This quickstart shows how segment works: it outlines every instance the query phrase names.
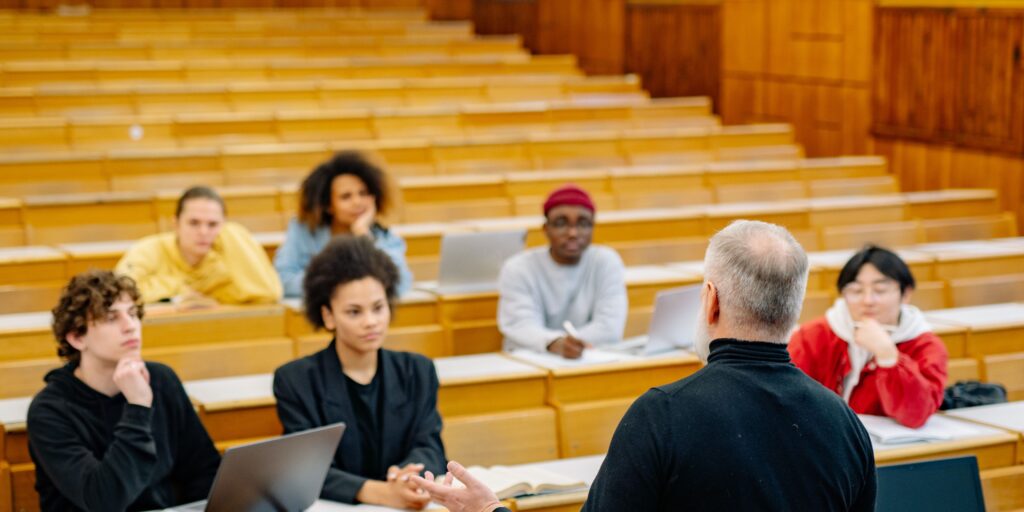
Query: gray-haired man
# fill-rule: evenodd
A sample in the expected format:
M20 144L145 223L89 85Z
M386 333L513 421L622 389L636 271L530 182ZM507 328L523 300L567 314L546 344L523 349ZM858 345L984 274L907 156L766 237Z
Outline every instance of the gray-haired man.
M688 378L648 391L634 403L620 423L583 509L587 511L721 510L873 510L876 491L874 459L870 439L854 413L840 399L791 364L785 344L798 317L806 287L808 264L804 251L785 228L757 221L737 221L712 237L705 259L705 277L696 351L709 364Z

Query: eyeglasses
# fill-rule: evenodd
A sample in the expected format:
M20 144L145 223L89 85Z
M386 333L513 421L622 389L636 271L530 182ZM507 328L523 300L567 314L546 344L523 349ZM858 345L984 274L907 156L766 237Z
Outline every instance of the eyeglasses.
M894 282L890 283L876 283L869 287L853 284L847 285L841 292L844 298L848 302L855 302L863 300L870 294L875 300L887 298L899 293L900 289L897 283Z
M547 225L554 231L562 233L566 233L574 228L580 232L589 232L594 228L594 224L593 220L585 218L578 219L576 223L572 224L564 217L560 217L548 221Z

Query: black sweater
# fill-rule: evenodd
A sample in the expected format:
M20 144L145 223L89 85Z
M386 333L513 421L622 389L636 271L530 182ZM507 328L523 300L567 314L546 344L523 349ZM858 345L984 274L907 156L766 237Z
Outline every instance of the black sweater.
M32 400L27 417L30 454L36 465L36 485L42 511L88 510L107 511L160 509L206 498L220 461L219 455L193 408L178 378L170 368L161 364L147 362L153 396L152 408L128 404L122 394L109 397L91 388L74 376L74 363L54 370L46 376L46 387Z
M444 448L441 438L442 421L436 407L439 383L433 363L426 357L417 354L379 350L377 376L382 409L379 413L380 441L377 464L371 464L383 470L376 474L364 474L361 470L365 464L364 450L367 444L348 391L348 385L333 341L326 349L284 365L275 372L273 388L280 420L286 434L344 421L348 426L336 452L321 493L323 499L352 503L367 479L383 480L390 465L403 466L409 463L423 463L426 469L436 474L444 474L446 467Z
M584 511L750 510L874 510L876 482L872 445L864 427L842 399L813 380L791 364L785 345L721 339L712 343L708 365L690 377L648 391L631 406L617 428L605 460L591 488Z

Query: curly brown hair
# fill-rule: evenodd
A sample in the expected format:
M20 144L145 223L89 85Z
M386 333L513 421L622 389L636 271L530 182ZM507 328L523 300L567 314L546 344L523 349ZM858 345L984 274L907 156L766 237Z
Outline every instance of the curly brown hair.
M299 191L299 207L298 218L312 232L323 225L331 225L333 218L329 211L332 201L332 189L334 178L348 174L355 176L363 182L369 194L373 196L378 215L385 215L390 203L389 199L387 179L382 169L364 155L356 151L344 151L337 154L329 160L317 166L304 180Z
M307 268L304 282L305 308L307 319L316 329L325 328L321 312L323 306L330 307L331 298L338 287L368 277L377 280L384 287L389 305L392 312L397 295L397 283L399 279L399 271L389 256L375 246L369 238L340 235L331 240L318 255L313 258Z
M103 270L92 270L74 276L63 289L58 303L52 310L52 329L58 345L57 355L66 361L76 363L80 360L80 352L67 341L67 336L73 333L80 336L85 335L91 322L98 318L102 318L122 295L127 294L137 306L139 320L143 317L143 306L140 293L134 280L130 277Z

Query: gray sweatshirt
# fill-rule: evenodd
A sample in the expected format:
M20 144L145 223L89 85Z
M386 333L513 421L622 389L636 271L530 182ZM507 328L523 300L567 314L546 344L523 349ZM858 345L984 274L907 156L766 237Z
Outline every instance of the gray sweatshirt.
M544 352L551 342L565 334L562 325L567 320L573 324L584 341L596 345L609 344L622 340L628 306L623 262L614 250L605 246L591 245L583 254L577 265L560 265L552 259L547 246L530 249L518 254L506 261L499 276L499 292L498 325L504 337L504 349L523 348Z

